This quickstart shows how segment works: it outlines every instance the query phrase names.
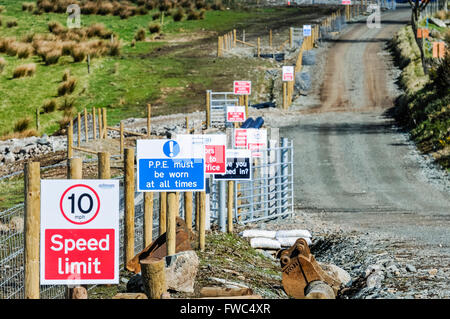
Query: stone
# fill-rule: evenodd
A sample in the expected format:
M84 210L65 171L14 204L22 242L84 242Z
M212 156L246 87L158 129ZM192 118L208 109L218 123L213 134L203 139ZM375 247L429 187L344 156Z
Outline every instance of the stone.
M126 285L127 292L138 293L146 291L144 290L144 286L143 281L141 274L137 274L135 275L129 279Z
M369 276L372 273L378 272L382 272L382 266L380 265L372 265L368 266L365 272L365 277Z
M435 276L437 274L438 270L436 269L431 269L427 272L432 276Z
M351 281L351 277L349 273L343 269L333 264L329 264L323 263L318 262L321 268L330 276L341 283L341 285L346 285Z
M366 282L367 287L370 288L380 288L384 279L384 275L380 272L375 272L373 273L367 277Z
M199 259L197 255L194 250L189 250L178 253L174 255L168 256L165 257L166 263L165 273L166 279L166 284L168 289L170 289L181 292L193 293L195 280L198 271L199 263Z
M406 265L406 270L409 272L416 272L417 270L413 265L409 264Z

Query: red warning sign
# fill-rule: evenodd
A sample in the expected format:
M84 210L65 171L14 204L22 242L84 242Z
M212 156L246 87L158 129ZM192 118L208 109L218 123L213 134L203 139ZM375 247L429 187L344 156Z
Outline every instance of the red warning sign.
M235 95L251 95L251 81L234 81L233 84L233 91Z

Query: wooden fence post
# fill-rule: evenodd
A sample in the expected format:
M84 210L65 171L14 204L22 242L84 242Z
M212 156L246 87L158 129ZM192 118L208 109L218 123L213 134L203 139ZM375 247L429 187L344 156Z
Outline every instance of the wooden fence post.
M97 138L96 132L97 130L96 118L96 114L95 107L93 107L92 109L92 113L93 129L93 139L96 140Z
M85 134L85 142L88 142L89 140L89 135L88 137L89 132L88 123L88 115L87 110L88 109L84 108L84 118Z
M40 121L39 117L40 117L39 111L39 107L37 108L36 109L36 130L39 131L40 127Z
M286 82L283 82L282 87L282 105L283 109L287 109L286 104L287 106L287 86Z
M120 135L120 155L122 159L124 155L124 125L122 121L120 123L120 127L119 131Z
M73 120L71 119L69 123L67 134L67 155L69 159L73 157Z
M82 179L82 159L80 158L72 158L68 160L68 171L67 178L70 179ZM68 299L88 299L88 292L85 286L76 286L73 288L68 288Z
M146 258L140 261L141 268L142 272L142 276L144 288L146 294L149 299L161 299L161 297L166 291L165 266L165 258L159 259Z
M160 192L159 207L159 236L166 232L167 222L167 217L166 219L167 211L167 193L165 192Z
M193 192L184 192L184 205L185 217L185 221L189 230L192 230L192 219L193 199Z
M40 260L39 252L40 246L40 162L29 162L25 164L24 174L25 182L24 188L25 196L24 227L25 234L24 257L24 293L26 299L40 299L40 268L39 264Z
M218 36L217 54L218 57L222 57L222 37L220 36Z
M109 152L99 152L98 155L98 178L101 179L109 179L111 178L110 167L110 156Z
M77 144L79 148L81 145L81 116L80 112L78 112L77 117Z
M126 265L134 256L134 217L135 213L134 198L135 193L134 166L134 148L126 148L124 156L124 169L125 173L124 177L125 207L125 224L124 239L124 243L125 253L124 251L125 260L124 264Z
M152 243L153 241L153 200L154 196L153 192L145 192L144 195L144 247L146 247Z
M206 107L206 127L207 129L210 128L211 123L210 112L210 90L207 90L206 93L206 103L205 101Z
M237 47L236 46L237 41L236 43L237 38L236 36L237 34L236 29L233 29L233 47Z
M196 207L195 214L195 230L198 232L200 228L200 221L199 223L200 215L200 194L201 193L197 192L194 194L195 198L195 203Z
M206 193L204 192L199 192L200 196L199 219L199 247L200 251L204 251L205 247L205 237L206 217L206 209L205 205L206 201Z
M167 256L174 255L176 252L176 219L179 209L178 203L177 196L176 192L167 192L167 228L166 232L167 248Z
M248 106L249 108L248 95L244 95L244 103L245 109L246 119L248 119L249 115Z
M107 131L108 133L107 124L107 112L106 108L102 108L103 124L102 122L103 128L103 139L106 139L107 137Z
M102 139L103 137L103 126L102 119L101 108L96 109L98 110L98 119L99 135L99 139Z
M272 29L270 29L269 32L269 45L272 49L272 43L273 45L272 40L273 42L272 33Z
M232 234L233 230L233 211L234 191L234 182L230 180L229 182L228 180L228 189L227 208L227 232Z
M151 104L147 104L147 136L150 137L151 135Z
M261 44L260 37L258 37L257 40L257 57L259 58L261 54Z

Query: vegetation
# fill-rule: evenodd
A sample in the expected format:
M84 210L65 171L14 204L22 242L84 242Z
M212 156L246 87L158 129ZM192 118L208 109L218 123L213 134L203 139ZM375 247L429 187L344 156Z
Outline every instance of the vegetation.
M402 29L393 40L393 48L399 64L402 70L400 82L405 92L399 99L396 114L397 118L409 129L420 150L426 153L431 153L442 166L450 170L450 53L447 48L445 58L440 61L435 61L427 74L424 74L420 51L416 43L412 28L409 26ZM448 34L448 30L442 30L438 36Z

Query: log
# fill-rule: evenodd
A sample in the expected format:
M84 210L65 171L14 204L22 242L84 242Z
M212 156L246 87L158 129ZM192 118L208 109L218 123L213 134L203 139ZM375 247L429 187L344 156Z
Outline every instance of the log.
M119 293L112 297L112 299L148 299L146 295L142 293Z
M213 297L205 297L195 298L198 299L263 299L261 295L247 295L243 296L229 296L223 297L225 296Z
M162 295L167 291L166 287L165 272L165 259L156 259L151 257L140 260L140 264L141 268L144 287L145 292L149 300L150 299L161 299Z
M70 299L88 299L88 293L86 288L81 286L78 286L70 290Z
M322 281L316 280L318 281L313 281L309 283L305 289L305 299L335 299L335 295L333 290L329 285Z
M218 297L222 296L223 297L228 296L226 297L235 296L243 296L252 295L253 293L251 289L249 288L233 288L213 287L203 287L200 292L200 296L203 297Z

